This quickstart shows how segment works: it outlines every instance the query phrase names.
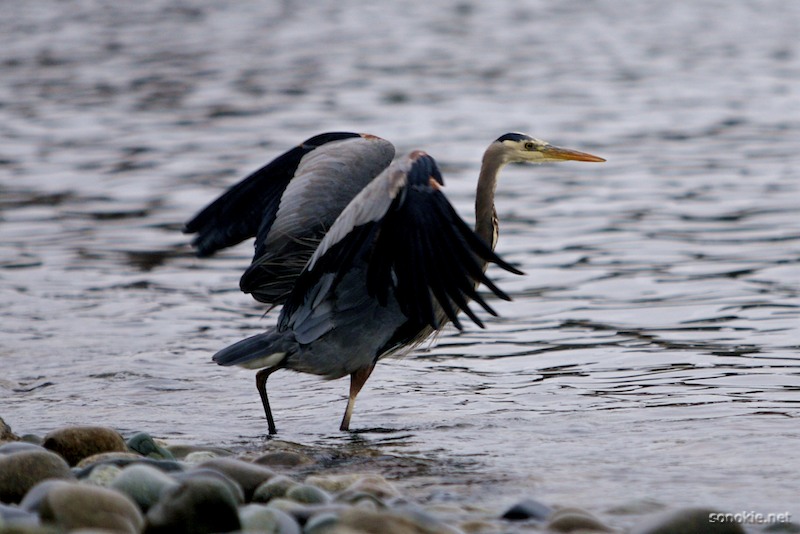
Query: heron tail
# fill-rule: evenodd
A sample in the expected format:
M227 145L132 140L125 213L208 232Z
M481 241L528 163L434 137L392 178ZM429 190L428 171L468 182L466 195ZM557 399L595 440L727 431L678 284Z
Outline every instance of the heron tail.
M283 334L272 331L253 336L240 341L221 350L214 355L212 360L218 364L224 366L236 365L252 369L258 369L277 366L284 360L292 348L291 342Z

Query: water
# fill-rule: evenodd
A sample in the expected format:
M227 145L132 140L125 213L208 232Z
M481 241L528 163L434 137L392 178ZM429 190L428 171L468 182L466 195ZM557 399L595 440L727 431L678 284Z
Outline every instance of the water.
M281 439L355 452L419 458L437 467L404 482L423 499L508 505L520 496L586 508L621 526L650 506L710 505L730 511L793 512L798 519L796 467L800 464L796 418L800 415L800 192L798 164L800 113L800 4L776 1L618 2L406 2L366 6L354 1L245 3L147 1L123 5L79 0L9 3L0 24L0 333L0 415L19 432L43 433L63 424L101 423L129 432L142 429L171 440L262 448L266 428L250 371L216 367L209 356L224 345L261 330L276 319L235 288L252 250L249 243L203 262L192 257L180 225L227 186L309 135L332 129L370 132L394 140L400 152L423 147L442 163L449 197L468 219L481 151L495 136L516 130L608 158L608 163L507 168L499 185L500 252L527 272L524 277L491 271L514 301L493 303L502 317L487 321L488 329L447 330L436 343L401 360L383 361L360 396L350 436L337 431L348 383L280 372L271 379L271 398Z

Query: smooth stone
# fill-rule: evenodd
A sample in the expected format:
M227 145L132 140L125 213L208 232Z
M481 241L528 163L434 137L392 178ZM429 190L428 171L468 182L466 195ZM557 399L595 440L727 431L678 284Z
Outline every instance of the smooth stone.
M305 534L333 534L346 533L415 534L459 534L459 530L449 526L427 514L389 510L382 510L378 512L352 507L342 510L334 520L325 520L321 525L315 525L315 520L310 520L314 530Z
M258 486L258 488L254 491L251 502L264 503L268 502L274 498L284 497L289 490L293 487L300 484L296 481L284 475L276 475L276 476Z
M240 484L227 475L219 471L208 468L195 468L181 473L177 473L173 476L176 481L181 482L197 478L213 478L225 484L236 499L237 503L241 504L245 502L245 494Z
M135 453L129 452L101 452L103 453L94 454L80 460L75 466L77 469L83 469L103 464L113 464L120 466L130 463L142 460L141 456ZM88 476L88 472L85 474Z
M213 457L222 457L233 456L232 452L226 449L213 447L206 447L183 444L174 444L170 445L166 445L164 448L172 454L175 459L187 461L186 459L188 455L195 453L209 453Z
M333 513L337 514L344 510L348 509L348 507L340 504L331 503L319 504L305 504L283 498L275 498L268 503L266 507L282 511L290 515L302 525L306 524L309 519L314 516L321 513Z
M39 510L40 518L45 522L55 523L62 529L69 531L82 528L93 528L125 533L138 534L144 525L144 519L137 505L125 495L109 489L83 484L60 484L52 487L45 497Z
M159 500L147 513L147 522L144 533L149 534L163 533L168 534L207 534L240 530L241 526L237 511L237 500L227 485L218 479L209 477L198 477L184 481L176 487L166 490Z
M290 515L280 510L256 504L250 504L239 508L239 515L242 531L254 531L269 534L301 534L302 530L297 521Z
M267 453L255 459L253 463L260 465L269 466L294 467L313 463L313 459L305 455L288 451L276 451L274 452Z
M349 493L367 493L379 499L384 500L401 496L400 492L390 483L383 477L379 475L365 475L360 477L343 491Z
M591 532L610 532L613 530L605 525L597 518L588 512L584 510L576 508L564 508L556 510L550 517L546 528L553 531L560 532L588 531Z
M48 479L75 479L65 460L55 453L44 450L32 450L30 451L22 451L6 455L0 456L0 502L7 503L19 503L28 491L41 481Z
M33 434L25 434L19 437L21 441L38 445L42 445L44 441L43 437Z
M313 485L334 494L343 491L362 478L371 475L355 474L338 474L334 475L311 475L305 478L305 483Z
M9 441L0 446L0 455L5 455L23 451L47 451L42 447L36 444L20 441Z
M542 521L547 520L553 512L552 508L540 502L533 499L524 499L510 507L502 516L503 519L515 521L526 520L532 519Z
M322 513L319 513L308 519L303 529L303 534L319 534L328 533L332 534L337 532L339 518L339 514L334 512L326 512Z
M45 436L43 446L48 449L62 456L70 466L75 466L83 459L93 455L105 452L128 452L127 446L121 435L116 431L110 428L98 426L74 426L60 428L50 432Z
M286 493L285 497L288 499L305 504L322 504L330 502L332 498L328 493L318 487L307 484L299 484L290 488Z
M721 513L717 510L702 508L683 508L664 512L652 517L641 525L637 525L631 530L631 534L744 534L745 530L738 522L710 522L711 514Z
M170 488L178 486L179 482L162 471L149 465L143 464L134 464L124 467L109 487L127 495L146 513L159 499L163 492Z
M18 506L28 512L37 514L38 518L39 511L48 493L55 487L59 485L68 485L77 483L77 481L71 480L48 479L41 482L29 490Z
M38 514L26 510L20 507L2 504L0 504L0 532L2 532L2 526L4 525L8 527L37 527L40 523Z
M232 458L215 458L200 465L200 467L207 468L219 471L226 475L238 483L244 491L245 497L245 502L250 502L255 491L261 484L267 481L275 476L275 472L268 468L245 461Z
M157 444L153 438L145 432L141 432L136 434L127 440L127 447L143 456L159 460L175 460L175 458L169 450Z
M185 466L179 462L167 460L156 460L139 456L131 453L105 453L93 456L82 461L73 471L80 480L90 476L92 470L99 466L108 464L123 468L130 465L139 464L151 466L165 472L180 472L184 470Z
M102 487L108 487L117 476L121 473L122 469L116 465L110 464L104 464L96 467L85 480L87 483Z
M335 496L336 502L346 503L355 506L365 506L377 508L382 508L386 507L386 503L381 499L370 493L346 490Z
M195 465L199 465L210 460L221 457L217 453L210 451L195 451L187 454L183 459L184 463Z

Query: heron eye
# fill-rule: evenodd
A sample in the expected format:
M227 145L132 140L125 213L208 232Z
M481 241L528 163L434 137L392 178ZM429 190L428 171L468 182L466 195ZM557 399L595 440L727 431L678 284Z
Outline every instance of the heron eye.
M536 145L532 142L527 142L524 144L524 148L527 150L534 150L535 146Z

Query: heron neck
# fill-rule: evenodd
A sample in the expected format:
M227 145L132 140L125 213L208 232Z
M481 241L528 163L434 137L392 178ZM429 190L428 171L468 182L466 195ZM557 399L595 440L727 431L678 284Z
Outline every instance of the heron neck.
M499 152L490 147L484 155L478 180L475 205L476 217L475 232L494 250L498 234L498 221L494 201L499 171L506 163Z

